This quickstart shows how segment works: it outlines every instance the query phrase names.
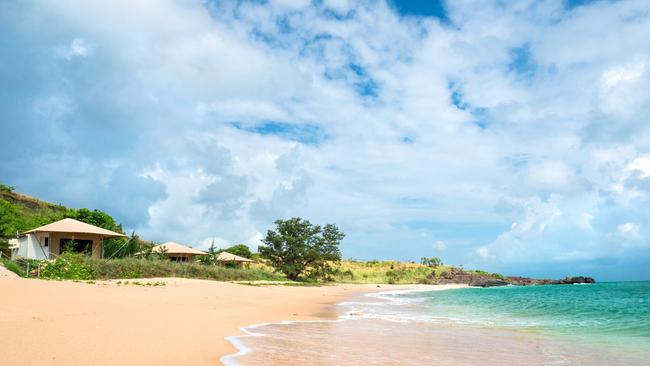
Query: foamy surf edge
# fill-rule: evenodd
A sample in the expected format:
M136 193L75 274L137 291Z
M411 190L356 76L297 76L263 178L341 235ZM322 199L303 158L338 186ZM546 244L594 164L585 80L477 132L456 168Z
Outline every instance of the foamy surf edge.
M245 334L239 335L227 336L224 339L232 344L237 350L236 352L224 355L219 360L223 366L243 366L236 360L254 350L244 344L243 339L254 337L264 337L265 333L257 333L251 330L267 326L276 325L283 325L301 323L324 323L350 321L363 318L372 319L372 318L361 317L351 314L355 311L349 311L335 319L303 320L284 320L277 322L267 322L243 326L238 329ZM397 295L418 292L439 291L456 289L469 287L466 285L413 285L413 287L397 290L389 290L365 293L363 296L368 297L374 297L394 303L398 299L389 295ZM352 304L354 302L344 301L334 305L338 306ZM389 320L385 318L382 319L378 317L374 319Z

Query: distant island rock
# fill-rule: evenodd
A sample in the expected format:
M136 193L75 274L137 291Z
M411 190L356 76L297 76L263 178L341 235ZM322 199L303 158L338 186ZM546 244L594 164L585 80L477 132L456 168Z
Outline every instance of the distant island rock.
M582 276L569 276L559 280L543 279L537 279L525 277L513 276L502 276L494 274L484 273L473 271L468 271L458 268L453 268L444 272L437 277L432 274L427 278L430 284L465 284L475 287L491 287L511 285L523 286L538 285L582 284L591 284L596 283L594 278Z

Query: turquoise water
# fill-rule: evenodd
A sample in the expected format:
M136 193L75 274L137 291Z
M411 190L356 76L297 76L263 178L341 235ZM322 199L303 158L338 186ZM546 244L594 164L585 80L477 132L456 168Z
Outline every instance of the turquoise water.
M556 285L521 287L467 288L434 291L428 287L366 294L337 305L340 317L335 321L293 322L250 327L249 336L237 337L236 343L241 353L222 359L226 365L291 365L295 366L346 365L377 365L532 366L574 366L650 366L650 282L621 282L587 285Z
M588 285L564 285L517 287L471 288L446 291L405 293L392 296L410 300L419 305L411 308L409 312L423 316L430 316L453 319L458 321L498 327L537 331L554 335L583 336L590 340L595 336L612 341L650 343L650 282L613 282Z

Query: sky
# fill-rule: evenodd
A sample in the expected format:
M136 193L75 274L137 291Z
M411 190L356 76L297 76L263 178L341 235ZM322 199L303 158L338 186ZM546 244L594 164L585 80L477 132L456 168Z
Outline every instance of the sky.
M447 263L507 274L557 278L567 275L591 275L600 280L650 280L650 1L398 1L296 0L240 1L146 0L80 1L11 0L0 2L0 180L25 193L68 206L102 209L143 238L160 242L171 240L202 248L243 242L255 249L275 220L299 216L318 224L335 223L348 235L340 245L345 258L414 260L437 255Z

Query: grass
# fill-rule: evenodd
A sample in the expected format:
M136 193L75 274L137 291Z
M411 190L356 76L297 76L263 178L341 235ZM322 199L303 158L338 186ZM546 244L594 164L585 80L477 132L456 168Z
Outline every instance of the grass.
M64 254L43 268L41 272L41 277L47 279L97 280L118 279L130 279L164 277L173 277L228 281L258 281L262 280L275 281L287 280L281 276L262 269L253 268L249 269L229 268L212 265L204 265L197 263L181 263L164 260L150 260L133 258L113 259L109 260L92 258L77 254Z
M417 263L413 263L392 261L365 261L343 260L341 264L339 271L334 277L336 282L351 283L374 284L406 284L427 283L427 277L433 274L434 276L439 277L442 272L451 268L445 265L439 266L435 268Z
M122 284L152 286L146 283L133 282L132 279L173 277L225 281L230 281L253 286L278 285L289 286L310 286L321 285L324 283L300 282L289 281L283 276L273 272L273 268L263 263L256 263L247 268L230 268L214 265L205 265L198 263L182 263L163 260L150 260L134 258L110 259L97 259L78 254L67 253L41 268L41 278L85 282L94 280L127 279L132 280L116 282ZM449 270L452 266L442 265L435 268L417 263L390 261L366 261L344 260L333 277L334 283L366 284L406 284L431 283L431 277L439 278L442 273ZM4 259L2 261L6 267L22 276L26 275L23 268L11 261Z
M21 277L25 277L25 270L22 268L16 263L10 260L2 258L1 260L0 258L0 263L7 269L15 273L19 276Z

